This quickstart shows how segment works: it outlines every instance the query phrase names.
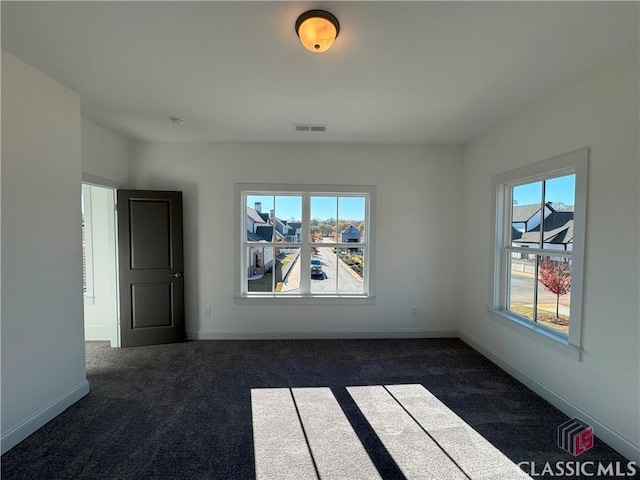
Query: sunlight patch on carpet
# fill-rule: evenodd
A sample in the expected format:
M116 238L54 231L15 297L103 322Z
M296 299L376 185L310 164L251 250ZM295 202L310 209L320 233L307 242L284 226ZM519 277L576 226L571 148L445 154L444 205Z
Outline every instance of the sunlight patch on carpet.
M405 411L383 386L364 386L360 387L348 387L347 390L398 466L407 479L435 479L462 480L467 478L463 472L439 447Z
M529 478L520 468L420 384L398 385L353 386L345 388L375 433L407 480L427 479L474 480ZM329 387L279 388L251 389L256 479L261 480L289 480L324 479L375 480L381 477L340 405Z
M448 455L465 473L468 477L474 480L528 478L520 468L457 415L423 386L418 384L409 385L392 385L386 386L387 391L399 402L413 418L439 445Z
M255 389L251 390L256 478L260 480L274 479L291 480L317 479L330 480L334 479L373 480L381 478L340 406L329 388L277 388L273 389Z
M317 479L316 472L298 416L290 390L286 388L276 388L272 389L252 389L251 394L256 479L288 479L295 480Z
M293 393L319 474L321 479L352 479L375 480L381 478L340 406L329 388L293 388Z

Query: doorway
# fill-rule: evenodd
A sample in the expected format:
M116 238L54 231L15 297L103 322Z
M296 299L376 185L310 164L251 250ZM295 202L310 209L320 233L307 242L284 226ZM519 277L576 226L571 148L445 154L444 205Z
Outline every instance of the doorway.
M117 251L115 214L115 188L92 184L82 183L82 223L83 267L84 324L85 340L93 340L110 341L112 347L119 347L118 314Z

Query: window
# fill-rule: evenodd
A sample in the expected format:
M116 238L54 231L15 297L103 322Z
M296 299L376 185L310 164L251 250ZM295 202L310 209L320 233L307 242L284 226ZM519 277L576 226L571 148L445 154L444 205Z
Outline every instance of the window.
M84 184L82 186L81 204L82 220L82 249L83 271L83 295L85 304L92 304L94 300L93 254L93 240L91 206L91 186Z
M373 290L371 261L373 227L371 223L375 187L258 185L254 184L236 184L238 253L235 258L239 267L236 284L236 297L275 297L279 298L314 297L371 298Z
M583 265L585 232L588 150L584 149L497 176L493 180L496 203L494 277L490 310L499 318L505 318L578 350L581 346Z

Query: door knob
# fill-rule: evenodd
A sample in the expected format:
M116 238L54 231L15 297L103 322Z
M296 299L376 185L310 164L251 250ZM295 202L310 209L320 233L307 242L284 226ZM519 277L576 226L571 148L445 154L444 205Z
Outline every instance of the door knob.
M172 277L179 278L183 276L184 276L184 274L179 272L175 272L177 273L170 274L167 276Z

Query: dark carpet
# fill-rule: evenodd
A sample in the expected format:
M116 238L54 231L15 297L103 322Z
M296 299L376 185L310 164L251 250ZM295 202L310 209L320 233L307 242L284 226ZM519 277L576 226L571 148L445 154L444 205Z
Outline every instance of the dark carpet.
M178 344L120 349L113 349L105 342L87 342L87 372L91 393L3 456L1 468L2 479L254 479L254 464L250 392L252 388L283 387L329 387L382 477L389 480L405 478L344 387L363 385L421 384L515 463L534 461L541 465L560 461L627 462L624 458L597 439L593 448L576 458L557 447L557 426L568 420L566 416L458 339L388 339L379 340L207 341L195 341ZM562 478L543 474L536 478Z

